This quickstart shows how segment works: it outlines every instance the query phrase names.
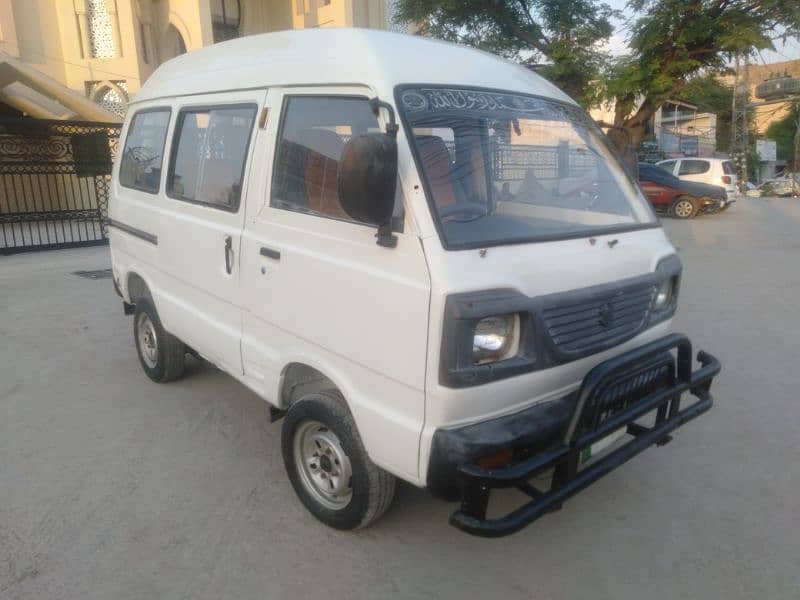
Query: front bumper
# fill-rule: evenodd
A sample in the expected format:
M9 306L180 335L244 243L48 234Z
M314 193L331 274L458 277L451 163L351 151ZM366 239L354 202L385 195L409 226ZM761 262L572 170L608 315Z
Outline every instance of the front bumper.
M589 372L578 391L559 400L535 406L521 413L453 430L440 430L434 435L428 485L435 494L460 499L461 507L451 515L450 524L468 533L486 537L498 537L514 533L547 513L560 508L563 502L652 445L668 443L672 431L708 410L714 402L709 390L713 378L719 373L720 364L713 356L701 351L696 355L701 367L692 373L692 346L685 336L672 334L601 363ZM516 488L531 497L530 501L505 516L490 519L486 516L491 490L496 488ZM623 428L630 440L581 469L581 456L597 442ZM497 453L513 451L513 457L505 467L492 467L484 461ZM544 491L534 487L530 480L551 471L551 486ZM688 391L698 400L681 409L681 395ZM647 415L654 417L651 425L639 423Z
M701 201L699 208L699 212L705 214L713 214L718 212L722 210L725 206L727 200L710 198L706 198Z

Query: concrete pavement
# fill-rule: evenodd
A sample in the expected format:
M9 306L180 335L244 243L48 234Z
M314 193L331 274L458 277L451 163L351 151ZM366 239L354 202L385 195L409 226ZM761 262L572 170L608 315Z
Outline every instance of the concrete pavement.
M191 361L186 379L167 385L151 384L138 366L131 329L108 279L86 280L70 272L109 267L106 247L0 257L0 599L113 599L312 598L522 598L551 599L800 598L800 405L797 397L800 332L800 200L745 198L725 213L688 222L664 221L684 261L685 273L676 327L723 361L723 372L714 388L718 402L713 411L678 431L672 444L646 452L521 533L498 541L467 537L446 524L453 506L403 484L389 513L372 528L354 533L338 533L315 522L296 499L282 468L278 424L269 424L267 406L237 382L203 363Z

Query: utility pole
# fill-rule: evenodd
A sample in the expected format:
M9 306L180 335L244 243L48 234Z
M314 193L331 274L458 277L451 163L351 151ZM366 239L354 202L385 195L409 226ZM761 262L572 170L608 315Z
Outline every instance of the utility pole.
M745 54L742 61L740 55L735 56L735 79L732 108L731 156L736 166L740 191L745 191L747 187L748 173L747 163L749 126L748 119L749 89L749 58Z
M794 162L792 174L792 188L794 198L800 197L800 181L797 180L800 178L800 100L797 101L797 108L798 115L794 149Z

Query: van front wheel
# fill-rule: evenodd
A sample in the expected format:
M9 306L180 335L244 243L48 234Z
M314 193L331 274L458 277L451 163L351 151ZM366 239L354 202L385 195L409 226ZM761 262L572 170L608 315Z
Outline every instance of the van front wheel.
M308 510L318 519L327 525L337 529L348 530L367 526L382 515L390 504L394 494L395 478L372 463L363 446L353 418L340 394L334 391L324 391L303 397L289 408L282 425L282 450L285 467L295 492Z
M143 297L136 300L134 316L134 337L137 351L143 371L155 382L163 383L179 378L183 373L184 369L186 348L183 343L164 329L153 304L148 298Z

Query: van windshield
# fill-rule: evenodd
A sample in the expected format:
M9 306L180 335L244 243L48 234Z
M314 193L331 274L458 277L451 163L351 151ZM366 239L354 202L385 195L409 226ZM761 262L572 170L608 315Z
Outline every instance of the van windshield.
M398 101L425 184L432 209L447 248L468 248L578 237L658 226L650 206L610 150L603 135L585 112L577 106L522 94L465 88L421 87L398 88Z

